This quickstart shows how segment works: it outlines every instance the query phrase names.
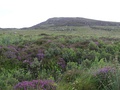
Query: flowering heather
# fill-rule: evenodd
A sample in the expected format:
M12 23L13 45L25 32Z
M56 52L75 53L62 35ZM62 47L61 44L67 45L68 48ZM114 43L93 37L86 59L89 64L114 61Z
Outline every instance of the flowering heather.
M23 63L28 63L29 65L30 61L28 60L24 60Z
M44 53L40 50L39 49L37 56L38 60L40 60L44 58Z
M19 89L26 90L32 89L37 90L56 90L56 86L55 86L53 81L51 80L34 80L30 81L26 81L20 82L16 85L14 87L15 90L21 90Z
M98 43L100 42L95 42L96 45L100 44Z
M94 78L96 81L96 85L98 88L98 90L103 90L101 89L105 88L106 85L106 88L110 88L106 90L109 90L111 87L111 79L113 76L115 72L115 69L111 67L106 67L99 69L96 73L95 71Z
M3 46L0 46L0 50L2 47Z
M110 67L105 67L98 70L98 71L94 73L95 78L98 79L99 79L99 81L103 83L104 82L108 81L113 77L111 76L115 73L115 69Z
M62 59L64 58L60 58L58 62L57 63L60 67L64 69L66 66L65 61Z
M20 60L23 58L21 56L17 56L17 59Z
M5 57L15 59L17 57L15 52L11 51L6 51L4 54L4 56L7 56Z
M97 75L104 74L113 73L114 72L114 68L109 67L105 67L100 69L95 73L95 77Z
M50 43L53 41L51 40L46 41L49 43Z
M15 59L17 58L17 53L19 52L15 49L17 48L13 46L9 46L5 49L8 49L2 54L8 58Z
M14 51L14 52L18 52L18 51L15 46L8 46L8 49Z

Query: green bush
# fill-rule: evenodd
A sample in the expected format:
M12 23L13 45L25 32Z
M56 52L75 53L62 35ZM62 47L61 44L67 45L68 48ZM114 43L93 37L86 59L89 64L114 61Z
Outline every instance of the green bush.
M110 67L105 67L101 68L94 72L94 76L93 77L95 80L95 85L97 88L97 90L103 90L101 89L110 90L111 88L112 80L111 80L115 72L115 69Z
M71 70L67 70L63 75L63 81L67 83L72 82L73 82L77 79L76 78L81 76L82 72L81 70L73 69Z
M98 47L99 42L90 42L88 46L90 50L93 50L98 51L99 48Z
M117 67L116 71L111 79L111 90L120 90L120 67Z
M81 63L81 66L85 69L86 68L90 68L92 63L90 60L87 59L85 60Z
M31 75L30 71L27 71L23 69L18 68L20 69L16 70L18 69L12 71L14 72L12 73L14 78L15 78L20 82L24 80L31 80L32 79L32 75Z
M66 71L67 70L80 69L81 68L79 64L76 62L68 62L66 67Z
M81 76L74 81L72 85L72 90L97 90L96 86L95 86L94 82L91 77L92 76L85 74L81 74L84 76Z
M18 80L17 79L13 77L13 73L11 73L7 70L3 69L1 69L0 78L0 90L13 90L13 86L17 83L18 83Z
M62 58L67 62L71 61L69 62L74 62L78 59L76 59L77 55L76 57L76 53L72 48L68 49L70 48L64 48L62 51Z
M14 59L10 59L3 56L0 56L0 67L8 69L12 69L19 68L21 64L18 60Z

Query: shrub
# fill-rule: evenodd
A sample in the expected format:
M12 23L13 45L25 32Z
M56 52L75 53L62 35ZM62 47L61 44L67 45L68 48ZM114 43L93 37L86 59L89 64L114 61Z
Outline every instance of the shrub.
M1 69L0 78L0 90L13 90L13 86L17 83L18 83L18 80L17 79L13 77L13 73L12 73L9 71L5 69Z
M2 67L6 69L12 69L19 68L21 63L19 62L17 61L19 60L13 59L9 59L3 56L0 56L0 67Z
M18 68L20 69L13 70L13 77L15 78L20 82L24 80L31 80L32 79L32 75L31 75L30 71L27 71L23 69Z
M34 80L30 81L26 81L20 82L14 86L14 89L17 90L30 90L28 89L32 90L30 89L34 90L32 89L37 90L56 90L56 86L54 82L55 81L49 80Z
M65 61L68 62L68 61L73 62L77 60L76 58L77 56L76 57L76 53L72 48L68 49L70 48L64 48L62 52L62 56Z
M76 62L68 62L66 68L67 70L80 69L80 65Z
M57 63L63 72L66 68L66 63L63 58L59 58L59 61L58 59Z
M28 69L29 69L32 76L32 78L37 78L38 76L38 74L40 70L40 66L42 62L42 59L40 62L37 58L33 58L35 59L31 62L27 64L30 64L28 65Z
M90 42L88 47L89 47L90 50L94 50L97 51L99 49L97 45L98 45L98 42L93 43L95 42Z
M98 89L99 90L105 89L110 90L111 86L111 79L115 72L115 69L110 67L104 67L99 69L94 73L94 77L93 77L95 80L96 85Z
M82 57L83 60L89 59L87 60L94 61L96 56L97 57L99 58L99 53L93 50L94 51L85 50L84 52L83 50Z
M84 68L90 68L92 63L91 62L91 61L87 59L85 60L81 63L81 66Z
M117 69L112 78L111 79L111 90L120 90L120 67L117 67Z
M82 75L77 78L76 79L73 83L72 86L72 90L97 90L96 85L95 87L94 81L91 76L91 74L87 72L88 73L85 72L83 73L82 74Z
M65 81L67 83L75 81L75 80L79 75L79 78L82 72L81 70L73 69L71 70L66 71L63 75L63 81Z

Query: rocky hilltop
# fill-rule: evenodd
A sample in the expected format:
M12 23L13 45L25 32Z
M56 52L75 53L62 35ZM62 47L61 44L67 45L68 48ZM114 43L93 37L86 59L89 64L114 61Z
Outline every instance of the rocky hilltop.
M51 18L47 20L44 22L38 24L31 27L29 28L38 28L47 27L62 26L91 26L89 27L98 26L120 26L120 23L118 22L103 21L90 19L75 17L77 18L74 18L70 17L72 18L68 17L61 17L57 18Z

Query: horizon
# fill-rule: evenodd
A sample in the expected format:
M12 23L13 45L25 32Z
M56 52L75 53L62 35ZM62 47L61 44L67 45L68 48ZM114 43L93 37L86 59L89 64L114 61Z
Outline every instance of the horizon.
M12 29L13 28L17 29L28 28L36 25L46 21L49 19L56 18L81 18L88 19L101 21L105 22L109 22L120 23L120 22L114 21L102 20L90 18L82 17L51 17L45 20L35 24L31 26L25 27L6 27L4 28L3 26L3 29L10 28ZM2 28L1 26L0 28Z
M120 20L119 15L120 17L119 8L120 8L119 3L120 1L118 0L110 0L112 1L105 0L107 1L103 0L98 1L94 0L89 1L85 0L76 0L72 1L66 0L67 1L61 0L62 1L53 0L49 1L45 0L44 1L38 0L25 0L27 1L21 0L17 0L19 1L14 0L8 1L6 0L2 1L4 0L0 1L0 28L21 28L30 27L45 21L50 18L55 17L78 17L97 20L103 21L116 22L120 22Z

